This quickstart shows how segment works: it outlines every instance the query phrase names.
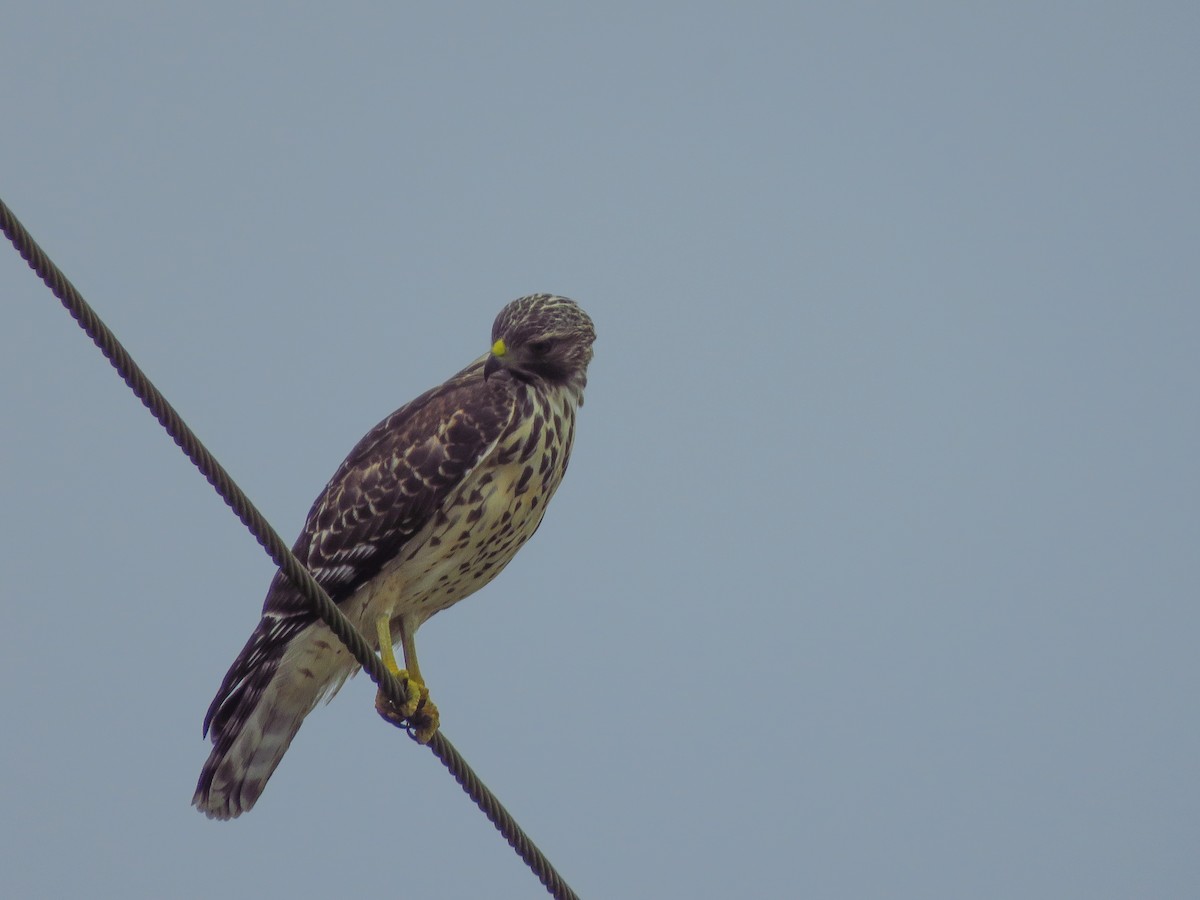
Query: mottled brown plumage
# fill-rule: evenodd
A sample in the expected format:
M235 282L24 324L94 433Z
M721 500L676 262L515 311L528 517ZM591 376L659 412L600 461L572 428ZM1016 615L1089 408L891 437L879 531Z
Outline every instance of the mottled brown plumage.
M511 302L494 321L492 352L387 417L358 443L314 503L293 552L370 641L376 638L376 622L391 623L392 641L491 581L534 533L566 469L574 435L575 410L582 402L594 331L588 315L568 299L540 293ZM262 619L222 682L204 720L215 747L202 770L193 803L210 817L229 818L251 809L305 717L322 696L331 696L358 666L281 573L276 573L264 603Z

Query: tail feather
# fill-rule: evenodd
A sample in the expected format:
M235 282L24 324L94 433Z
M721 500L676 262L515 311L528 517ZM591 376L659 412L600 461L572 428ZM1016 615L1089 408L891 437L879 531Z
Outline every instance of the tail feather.
M314 625L290 641L284 651L231 689L226 683L210 711L210 733L214 746L202 769L192 803L209 818L230 819L252 809L306 717L323 696L333 694L353 669L352 660L323 625Z
M227 748L215 747L203 767L192 803L210 818L227 819L235 817L252 808L278 765L307 714L315 704L317 696L300 708L288 708L278 702L269 689Z

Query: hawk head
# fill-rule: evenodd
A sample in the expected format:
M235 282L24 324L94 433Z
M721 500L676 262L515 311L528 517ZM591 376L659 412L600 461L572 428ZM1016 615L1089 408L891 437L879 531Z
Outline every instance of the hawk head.
M586 369L592 358L592 345L595 339L594 327L588 315L574 302L564 297L547 294L535 294L510 302L498 315L493 326L491 352L484 366L484 379L501 369L507 370L514 378L528 383L540 380L552 386L569 387L581 393L586 384Z

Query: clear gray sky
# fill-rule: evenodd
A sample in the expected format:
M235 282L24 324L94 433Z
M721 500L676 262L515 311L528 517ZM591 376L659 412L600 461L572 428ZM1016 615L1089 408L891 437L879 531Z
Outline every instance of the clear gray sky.
M1200 467L1200 8L1195 3L821 4L75 4L14 4L0 24L0 192L289 541L340 458L375 421L483 352L500 306L533 290L567 293L591 312L600 336L571 470L538 536L494 584L421 630L421 658L447 732L585 898L1191 898L1200 895ZM0 731L0 896L536 898L541 889L433 759L375 717L371 683L359 677L309 719L255 811L232 824L210 822L191 809L205 707L255 621L272 565L10 248L0 248L0 459L3 721Z

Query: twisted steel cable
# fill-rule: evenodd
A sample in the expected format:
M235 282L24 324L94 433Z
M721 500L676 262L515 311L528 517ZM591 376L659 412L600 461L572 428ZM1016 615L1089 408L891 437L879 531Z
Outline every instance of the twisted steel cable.
M305 597L313 609L353 655L372 680L392 702L401 707L408 701L405 685L385 668L378 656L297 559L277 533L151 381L56 264L45 253L5 203L0 198L0 227L19 253L111 363L120 376L260 544L274 562ZM577 895L440 730L427 746L556 900L579 900Z

